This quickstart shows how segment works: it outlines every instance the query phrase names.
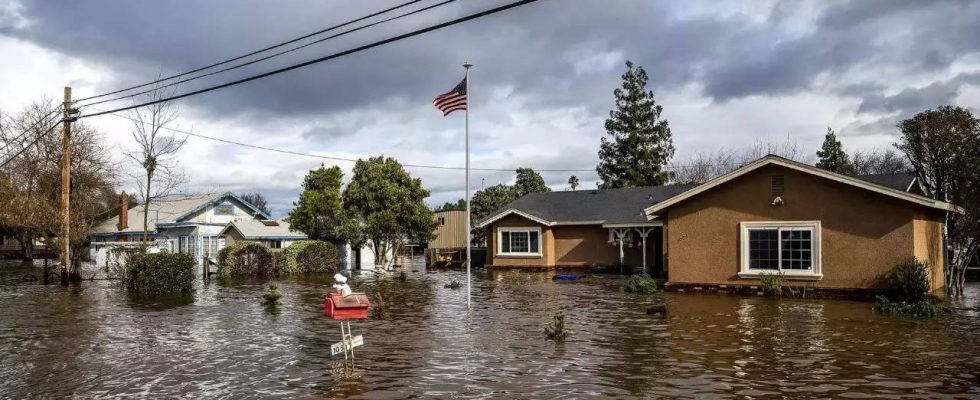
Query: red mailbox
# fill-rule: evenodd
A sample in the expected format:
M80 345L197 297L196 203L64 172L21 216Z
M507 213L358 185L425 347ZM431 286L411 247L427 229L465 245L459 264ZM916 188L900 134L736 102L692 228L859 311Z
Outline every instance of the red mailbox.
M370 303L365 293L352 293L347 296L343 296L339 293L333 292L328 294L324 301L324 311L325 315L335 320L342 320L365 319L368 317L368 310Z

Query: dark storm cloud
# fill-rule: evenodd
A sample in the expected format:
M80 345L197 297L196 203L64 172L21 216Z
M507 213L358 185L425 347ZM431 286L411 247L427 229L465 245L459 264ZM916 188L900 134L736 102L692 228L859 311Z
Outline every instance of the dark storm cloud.
M858 109L859 113L889 113L898 112L900 116L907 117L924 110L952 104L954 99L959 95L961 87L966 84L975 85L980 85L980 72L967 74L961 74L947 81L937 81L920 88L907 88L893 95L888 96L880 95L872 95L865 98Z

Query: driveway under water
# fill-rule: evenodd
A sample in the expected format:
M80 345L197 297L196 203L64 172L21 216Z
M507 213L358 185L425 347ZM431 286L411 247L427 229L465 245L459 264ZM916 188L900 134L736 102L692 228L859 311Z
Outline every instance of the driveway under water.
M365 345L356 349L356 372L350 377L341 367L343 357L330 355L330 345L340 340L339 325L322 315L322 299L331 282L323 276L279 281L283 304L277 313L269 313L260 304L265 283L200 284L192 298L163 301L132 298L109 282L95 281L68 288L35 284L0 285L0 396L5 397L102 397L125 396L204 398L586 398L764 398L768 397L937 398L980 397L980 286L970 285L968 299L957 303L952 317L934 321L912 321L875 315L867 302L755 298L720 295L666 294L661 297L622 293L618 276L571 282L552 282L545 273L475 273L472 311L466 308L465 276L461 272L409 273L407 282L364 273L351 279L354 290L383 293L391 319L353 322L353 332L364 336ZM570 335L563 345L545 340L543 330L556 310L564 310ZM645 308L659 299L668 305L667 317L646 316ZM453 278L464 283L462 290L443 288Z

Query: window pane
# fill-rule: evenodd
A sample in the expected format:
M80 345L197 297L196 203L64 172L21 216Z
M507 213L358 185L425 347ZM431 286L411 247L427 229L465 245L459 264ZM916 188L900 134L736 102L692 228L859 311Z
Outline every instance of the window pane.
M774 229L751 229L749 232L749 266L753 269L778 269L779 265L778 242L777 238L778 230Z
M510 240L510 232L505 231L501 233L501 252L506 253L510 252L511 251Z
M525 231L526 232L511 232L511 252L518 253L524 253L528 252L529 240L529 233Z
M812 231L808 229L786 229L780 231L780 239L782 247L780 266L782 269L795 270L807 270L812 268Z
M539 253L539 236L538 232L528 232L529 236L529 252L534 253Z

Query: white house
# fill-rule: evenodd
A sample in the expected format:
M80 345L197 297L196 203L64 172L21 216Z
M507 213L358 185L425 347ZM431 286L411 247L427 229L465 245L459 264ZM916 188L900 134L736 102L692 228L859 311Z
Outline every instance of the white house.
M118 218L106 220L95 227L90 237L92 258L99 265L104 265L106 249L113 246L133 244L140 241L143 235L143 214L149 215L148 230L153 245L166 251L191 254L201 265L206 258L216 262L218 253L224 246L224 241L219 234L231 223L237 221L252 221L271 220L270 216L232 193L227 192L175 197L158 200L150 203L149 209L142 205L129 209L125 192L120 202L120 213Z

